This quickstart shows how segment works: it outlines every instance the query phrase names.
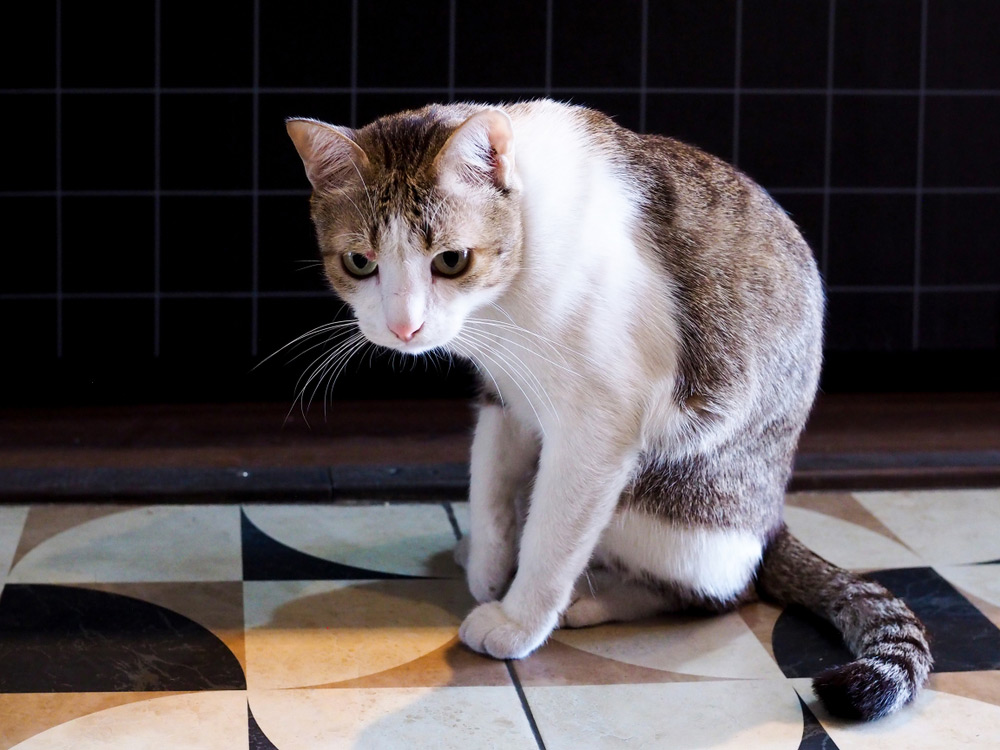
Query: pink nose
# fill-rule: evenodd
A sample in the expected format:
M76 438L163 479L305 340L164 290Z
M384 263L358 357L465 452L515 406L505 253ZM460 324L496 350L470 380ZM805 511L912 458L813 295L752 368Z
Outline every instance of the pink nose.
M400 340L404 342L408 342L413 339L414 335L421 330L423 323L415 323L407 321L397 323L393 323L388 325L390 331Z

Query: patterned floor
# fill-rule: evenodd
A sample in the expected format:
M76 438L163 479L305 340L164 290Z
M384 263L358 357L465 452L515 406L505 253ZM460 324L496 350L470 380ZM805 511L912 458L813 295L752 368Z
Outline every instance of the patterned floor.
M912 706L886 721L860 726L829 719L810 692L808 675L845 657L836 635L803 614L758 603L724 617L663 617L638 623L555 633L549 643L525 661L508 664L474 655L456 641L457 626L472 603L450 553L468 515L462 504L175 506L0 506L0 748L239 748L251 750L329 748L755 748L820 749L1000 747L1000 490L791 495L787 517L793 531L821 554L846 567L866 570L907 599L932 631L937 668L927 692Z

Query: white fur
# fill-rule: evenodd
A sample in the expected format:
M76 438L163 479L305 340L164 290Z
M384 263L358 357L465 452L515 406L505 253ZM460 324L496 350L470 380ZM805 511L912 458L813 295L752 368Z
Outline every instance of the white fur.
M750 581L761 559L763 545L754 535L741 531L678 526L650 515L634 511L619 511L604 531L595 551L595 559L617 558L633 569L644 571L661 580L672 582L706 596L727 600L742 592Z

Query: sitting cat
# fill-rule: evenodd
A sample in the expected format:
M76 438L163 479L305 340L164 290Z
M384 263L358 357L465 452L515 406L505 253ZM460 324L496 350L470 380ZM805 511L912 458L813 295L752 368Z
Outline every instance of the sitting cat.
M286 125L313 187L312 214L329 282L353 310L364 338L410 356L435 351L470 359L482 376L482 399L471 453L470 541L465 562L470 590L480 603L461 624L460 637L472 649L500 658L523 658L543 643L556 626L577 627L691 607L723 612L758 596L804 605L837 625L858 660L816 676L815 690L834 713L869 719L886 715L911 700L926 680L932 663L924 628L905 604L881 586L823 561L790 536L781 516L795 446L814 399L820 367L823 294L813 256L795 226L764 190L726 163L669 138L633 133L594 111L548 100L497 107L463 104L435 106L382 118L357 131L305 119L290 119Z

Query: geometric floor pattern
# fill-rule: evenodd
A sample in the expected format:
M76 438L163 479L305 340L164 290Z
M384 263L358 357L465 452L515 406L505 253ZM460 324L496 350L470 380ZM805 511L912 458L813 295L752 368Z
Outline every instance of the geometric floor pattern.
M948 491L798 493L789 495L785 518L797 537L838 565L869 573L908 602L931 630L936 667L927 690L914 704L884 721L862 725L832 719L809 689L809 675L848 658L835 631L804 612L757 603L723 616L662 616L632 623L556 632L537 653L519 662L497 662L466 650L457 639L458 625L473 603L451 553L468 520L462 503L287 505L0 505L0 750L123 748L298 749L361 748L779 748L788 750L1000 747L1000 489Z

